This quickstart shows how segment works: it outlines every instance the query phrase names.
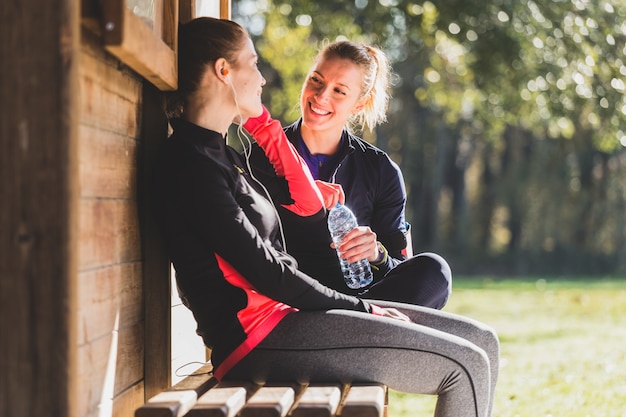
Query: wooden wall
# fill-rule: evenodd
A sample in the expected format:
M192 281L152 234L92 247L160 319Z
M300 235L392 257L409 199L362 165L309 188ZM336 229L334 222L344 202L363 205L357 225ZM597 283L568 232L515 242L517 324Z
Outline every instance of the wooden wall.
M84 29L81 40L79 82L80 87L79 126L79 210L80 214L78 256L77 300L78 329L76 342L78 349L78 384L83 392L78 398L78 416L98 415L103 410L121 410L114 415L132 415L132 410L143 403L144 351L142 259L138 205L138 154L141 131L141 114L142 80L103 50L99 37Z
M104 49L97 27L97 0L0 1L0 174L0 416L132 417L137 406L172 382L171 370L191 360L204 360L203 347L194 332L195 322L170 290L170 269L154 220L148 193L151 167L158 141L167 135L167 122L162 111L163 93ZM181 0L181 18L193 12L192 0Z

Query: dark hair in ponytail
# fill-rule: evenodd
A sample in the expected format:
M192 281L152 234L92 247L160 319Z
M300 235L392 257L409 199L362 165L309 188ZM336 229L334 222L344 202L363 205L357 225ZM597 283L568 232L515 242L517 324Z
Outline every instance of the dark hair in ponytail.
M170 94L167 99L167 112L169 117L179 117L184 110L188 97L196 91L202 78L208 66L214 63L218 58L223 58L235 66L238 53L244 46L244 42L249 36L246 30L241 26L233 21L208 17L199 17L179 26L178 41L178 89Z

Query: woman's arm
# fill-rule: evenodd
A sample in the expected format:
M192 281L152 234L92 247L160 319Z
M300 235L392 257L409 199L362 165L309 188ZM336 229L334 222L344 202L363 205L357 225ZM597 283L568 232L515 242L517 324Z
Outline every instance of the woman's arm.
M219 168L208 164L192 164L183 167L184 171L175 173L181 179L175 187L180 200L176 204L185 210L183 218L194 223L195 235L224 260L254 289L270 298L303 310L322 310L336 308L364 311L370 311L368 304L357 298L340 293L324 286L312 278L297 270L297 264L290 256L272 247L267 239L263 239L238 202L233 193L233 185ZM261 217L275 216L270 203L255 192L241 196L245 200L256 199L256 203L250 203Z
M378 184L378 194L374 204L373 215L371 219L371 228L376 232L378 240L387 252L386 260L379 265L374 264L376 268L375 273L385 273L405 259L403 252L407 245L407 226L405 218L406 192L401 169L385 154L380 160Z
M293 146L288 140L279 121L272 119L266 107L259 117L249 119L243 126L254 138L272 164L277 176L285 178L293 203L281 205L292 212L301 216L312 216L324 210L322 194L316 185L307 166Z

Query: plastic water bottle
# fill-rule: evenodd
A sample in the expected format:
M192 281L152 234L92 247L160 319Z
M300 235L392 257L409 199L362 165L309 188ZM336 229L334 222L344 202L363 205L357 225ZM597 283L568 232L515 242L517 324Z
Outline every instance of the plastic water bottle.
M332 240L337 248L347 232L358 226L356 218L350 209L344 205L338 204L330 210L328 217L328 227ZM369 262L366 258L356 262L349 263L340 256L338 251L338 255L345 282L350 289L357 289L366 286L372 282L373 278Z

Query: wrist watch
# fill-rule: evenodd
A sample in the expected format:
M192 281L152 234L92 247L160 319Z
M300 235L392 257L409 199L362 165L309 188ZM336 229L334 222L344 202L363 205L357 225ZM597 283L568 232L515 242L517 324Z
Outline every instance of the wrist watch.
M373 263L377 264L381 264L386 260L387 252L386 248L383 246L381 242L377 241L378 256L376 261Z

